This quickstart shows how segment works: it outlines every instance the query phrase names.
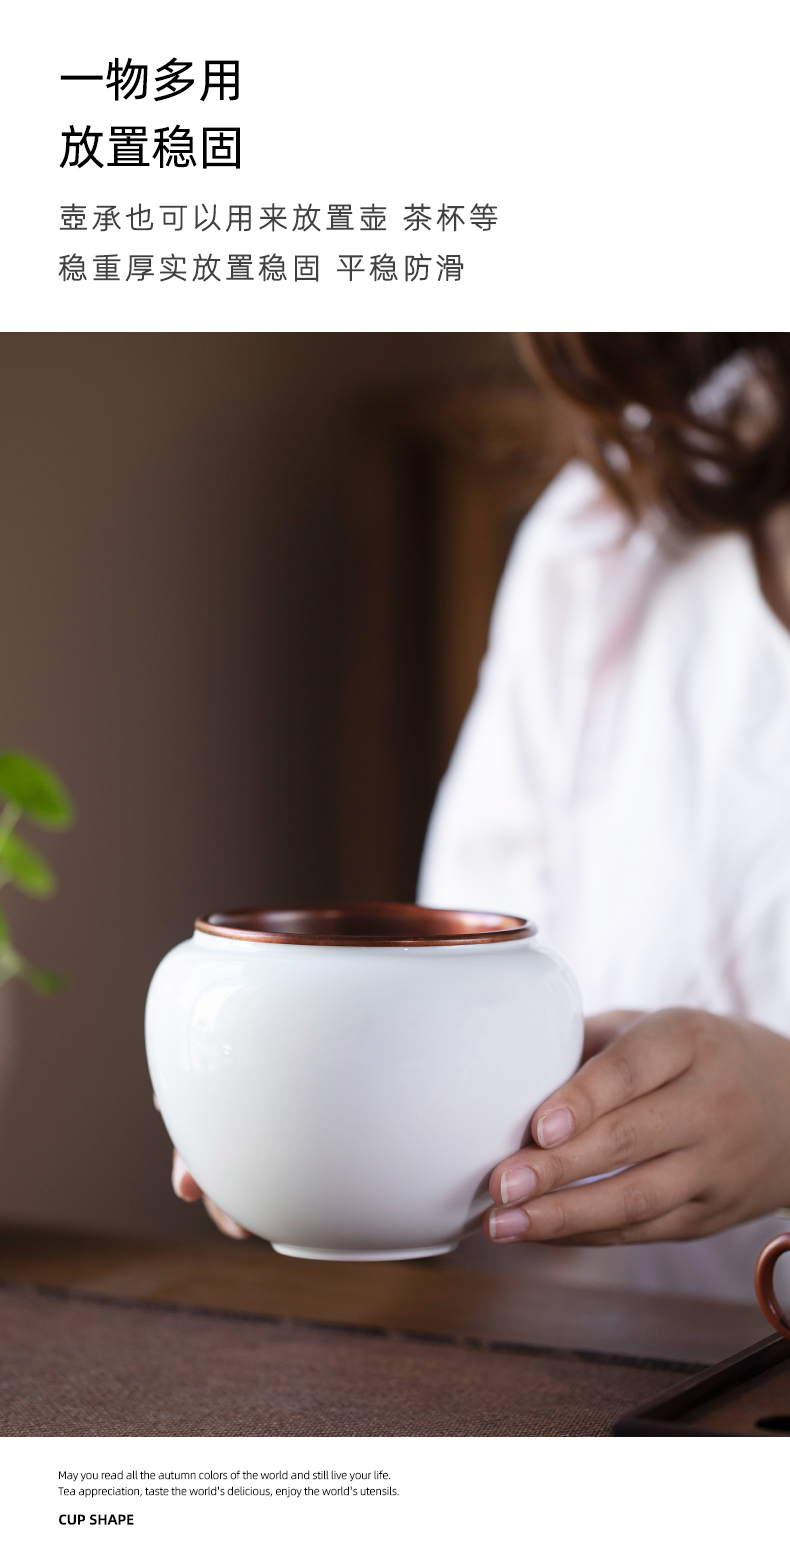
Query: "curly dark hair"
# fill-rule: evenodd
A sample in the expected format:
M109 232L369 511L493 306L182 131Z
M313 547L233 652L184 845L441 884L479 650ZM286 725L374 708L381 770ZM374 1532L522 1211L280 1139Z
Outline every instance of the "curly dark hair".
M636 520L657 505L681 533L696 535L738 529L758 540L767 515L790 496L790 333L533 333L520 335L530 358L576 411L581 449Z

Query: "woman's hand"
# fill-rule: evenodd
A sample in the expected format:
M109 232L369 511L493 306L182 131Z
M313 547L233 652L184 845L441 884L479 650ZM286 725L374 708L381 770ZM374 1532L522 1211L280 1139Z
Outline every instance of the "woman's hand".
M790 1205L790 1040L758 1024L688 1009L670 1009L652 1014L612 1013L589 1019L585 1030L585 1060L575 1076L540 1105L531 1123L533 1142L496 1166L489 1185L496 1206L484 1218L484 1229L497 1243L527 1240L588 1245L650 1242L703 1236ZM615 1169L616 1175L578 1188L568 1185Z
M237 1240L246 1239L250 1234L227 1215L204 1194L189 1172L183 1159L178 1152L173 1150L172 1185L177 1196L187 1202L194 1202L202 1198L205 1209L218 1228L227 1236Z

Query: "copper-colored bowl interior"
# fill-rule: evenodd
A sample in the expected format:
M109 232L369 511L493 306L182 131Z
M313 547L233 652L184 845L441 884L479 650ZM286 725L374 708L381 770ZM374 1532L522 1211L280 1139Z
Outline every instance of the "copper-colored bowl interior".
M520 917L487 912L436 909L410 904L386 903L356 903L335 906L305 905L299 907L246 909L209 914L196 920L195 928L205 933L250 941L311 945L402 946L453 945L520 939L534 936L536 929L532 923Z

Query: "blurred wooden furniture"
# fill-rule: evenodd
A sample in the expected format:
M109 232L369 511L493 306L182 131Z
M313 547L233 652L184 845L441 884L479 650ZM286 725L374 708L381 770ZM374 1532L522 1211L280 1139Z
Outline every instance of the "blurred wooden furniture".
M414 396L366 410L349 513L347 556L346 687L341 766L343 892L348 897L412 897L424 833L433 798L474 691L496 590L517 525L573 450L569 429L554 400L522 378L517 381L457 387Z
M401 1263L363 1264L310 1262L279 1256L264 1242L233 1243L219 1236L190 1243L167 1243L34 1230L0 1230L0 1285L29 1285L100 1299L165 1304L282 1320L428 1336L449 1341L586 1355L679 1367L713 1363L764 1337L764 1321L758 1307L606 1289L571 1288L467 1264L462 1251L448 1257Z

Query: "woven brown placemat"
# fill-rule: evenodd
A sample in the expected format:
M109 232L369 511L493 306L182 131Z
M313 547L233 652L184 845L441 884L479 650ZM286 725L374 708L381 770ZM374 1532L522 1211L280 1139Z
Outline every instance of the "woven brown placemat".
M360 1332L289 1322L253 1321L231 1315L83 1300L24 1287L0 1289L0 1431L1 1435L160 1436L436 1436L605 1435L618 1415L678 1380L677 1370L610 1363L565 1353L531 1353L454 1343L439 1343L401 1334Z

